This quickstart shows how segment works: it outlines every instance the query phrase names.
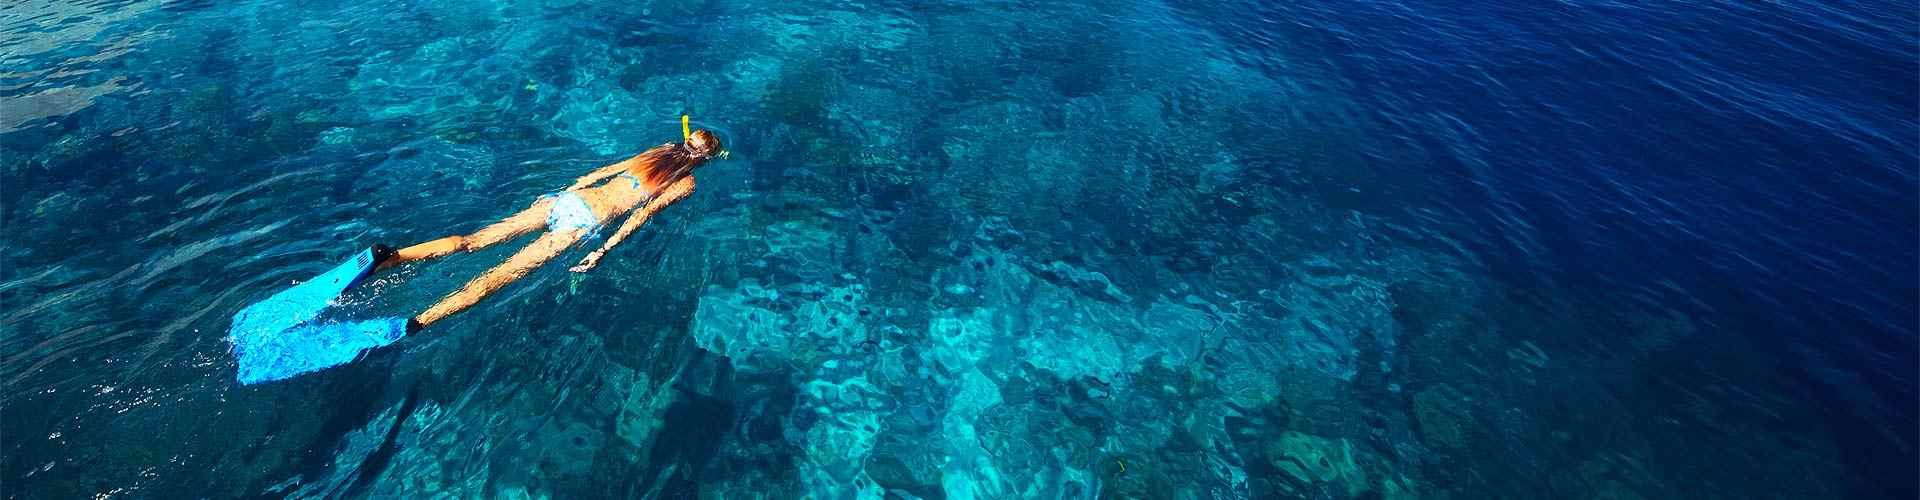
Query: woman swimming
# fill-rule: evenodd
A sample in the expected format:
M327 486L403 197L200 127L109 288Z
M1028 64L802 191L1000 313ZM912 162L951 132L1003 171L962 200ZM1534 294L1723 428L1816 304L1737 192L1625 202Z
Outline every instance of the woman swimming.
M682 116L683 143L665 143L628 159L591 171L560 193L542 196L526 209L471 234L444 237L398 250L375 244L316 277L286 288L235 313L228 338L238 361L236 379L243 384L270 382L349 363L371 350L391 344L431 324L467 308L565 251L601 225L626 214L627 220L603 244L570 269L575 272L588 272L610 250L662 209L690 194L694 188L693 170L716 156L725 157L719 138L709 130L690 131L688 117ZM412 318L386 317L362 320L322 319L324 310L332 308L338 295L381 269L495 245L543 228L547 231L532 243Z
M691 193L695 186L693 170L722 151L718 137L709 130L699 130L686 134L683 144L665 143L628 159L591 171L561 193L542 196L526 209L471 234L448 236L398 250L378 264L380 269L449 255L457 251L474 251L543 229L547 232L502 263L480 275L407 322L405 331L409 334L467 308L559 255L602 223L633 212L601 246L584 257L571 271L584 272L594 268L607 251L619 244L650 217Z

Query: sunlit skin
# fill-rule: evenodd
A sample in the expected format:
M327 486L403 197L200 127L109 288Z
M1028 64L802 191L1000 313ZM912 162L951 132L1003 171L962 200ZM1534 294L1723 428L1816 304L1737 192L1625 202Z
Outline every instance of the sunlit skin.
M720 142L713 132L701 130L693 132L684 143L665 143L623 161L608 165L582 176L566 190L581 196L598 222L605 224L623 215L629 215L619 228L598 248L586 255L571 271L583 273L595 267L606 252L623 241L653 215L692 193L696 183L691 171L720 152ZM548 228L547 218L557 199L544 196L526 209L470 234L449 236L403 248L380 266L384 268L440 257L461 251L471 252L541 230L546 232L502 263L488 270L413 318L412 328L424 327L464 310L557 256L591 232L585 228ZM625 172L640 180L638 188L624 178L608 181Z

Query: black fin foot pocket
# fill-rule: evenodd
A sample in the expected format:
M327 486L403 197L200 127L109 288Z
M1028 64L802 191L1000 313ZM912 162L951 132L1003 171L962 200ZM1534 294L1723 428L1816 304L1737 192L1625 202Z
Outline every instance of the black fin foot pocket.
M397 250L390 246L376 243L370 247L374 260L372 264L376 267L385 262L397 254Z

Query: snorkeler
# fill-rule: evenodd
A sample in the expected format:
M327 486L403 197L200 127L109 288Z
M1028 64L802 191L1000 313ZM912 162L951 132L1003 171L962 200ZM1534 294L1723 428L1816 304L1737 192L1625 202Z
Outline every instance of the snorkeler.
M365 351L384 346L461 311L554 258L604 224L626 214L626 220L607 240L570 270L583 273L597 266L600 259L652 216L694 191L693 170L713 158L726 156L717 135L707 130L691 131L685 115L681 119L683 142L657 145L633 157L589 172L561 192L540 197L526 209L470 234L443 237L397 250L376 244L326 272L245 308L234 315L229 337L239 362L237 379L245 384L277 380L353 361ZM540 230L546 232L500 264L488 270L417 315L348 322L319 321L322 312L332 306L336 296L381 269L492 246Z
M605 221L633 212L613 235L585 257L570 271L583 273L595 267L607 251L616 246L653 215L691 193L696 183L691 171L721 152L719 138L709 130L689 132L682 144L665 143L633 157L590 172L562 192L543 196L520 212L470 234L449 236L400 249L377 267L382 269L402 264L445 256L461 250L470 252L543 229L547 232L501 264L487 271L411 319L407 326L408 334L461 311L555 257Z

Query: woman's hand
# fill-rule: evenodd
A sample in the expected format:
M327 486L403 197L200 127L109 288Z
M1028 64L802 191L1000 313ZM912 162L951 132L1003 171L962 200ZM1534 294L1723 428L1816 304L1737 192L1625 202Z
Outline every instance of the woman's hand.
M570 271L578 273L583 273L588 271L597 265L598 261L604 252L597 250L590 253L581 260L579 264L571 268Z

